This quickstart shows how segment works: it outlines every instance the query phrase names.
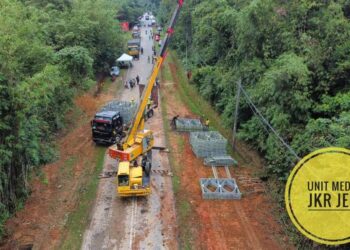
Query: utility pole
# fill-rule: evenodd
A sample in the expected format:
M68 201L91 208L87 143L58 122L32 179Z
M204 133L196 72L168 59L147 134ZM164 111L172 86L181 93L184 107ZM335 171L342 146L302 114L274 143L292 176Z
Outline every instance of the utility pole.
M240 78L237 82L236 93L236 103L234 117L233 135L233 148L235 149L236 134L237 126L238 115L239 107L240 96L241 88L241 80Z

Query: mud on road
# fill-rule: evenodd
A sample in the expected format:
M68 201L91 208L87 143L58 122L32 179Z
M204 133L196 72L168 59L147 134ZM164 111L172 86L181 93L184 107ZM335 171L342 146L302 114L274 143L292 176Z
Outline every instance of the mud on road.
M84 235L84 239L82 249L177 249L177 232L174 201L172 189L171 172L167 153L163 153L155 150L152 153L151 195L147 197L121 198L117 196L116 191L115 178L104 178L100 180L96 202L91 217L91 221L89 226ZM134 66L129 70L125 79L126 80L133 78L139 75L142 84L146 84L151 73L153 64L148 62L147 57L152 57L152 47L153 43L146 34L145 29L149 33L151 28L142 28L141 31L142 36L141 45L144 49L144 53L139 60L133 62ZM165 140L161 114L159 106L155 112L154 116L146 122L146 128L150 129L154 132L155 146L165 146ZM117 99L129 101L132 99L139 101L139 91L137 87L133 89L124 89ZM104 172L117 172L117 161L112 159L106 154L104 166Z
M63 238L65 227L69 214L76 209L78 204L80 191L86 184L96 166L96 156L98 149L91 141L91 133L90 120L101 105L112 99L117 93L116 85L120 82L118 80L111 84L108 90L94 98L94 88L90 92L76 98L75 101L76 108L71 111L67 114L67 120L70 121L69 130L61 132L57 141L59 156L58 160L50 164L43 166L39 176L34 176L30 184L31 193L25 204L23 209L17 212L12 218L7 221L6 226L7 236L1 244L0 249L17 249L23 246L31 246L35 249L58 249Z

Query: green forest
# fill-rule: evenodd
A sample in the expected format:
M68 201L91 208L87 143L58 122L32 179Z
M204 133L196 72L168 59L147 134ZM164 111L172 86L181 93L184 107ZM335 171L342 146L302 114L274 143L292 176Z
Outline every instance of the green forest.
M21 207L28 194L28 177L33 169L51 161L58 157L54 142L58 133L65 125L64 115L72 106L72 99L78 93L89 88L95 82L95 76L107 71L123 50L125 39L115 18L118 9L127 9L127 2L100 0L24 0L20 1L8 0L2 0L0 4L0 152L0 225L16 210ZM0 226L0 236L4 229Z
M192 71L191 84L195 85L202 96L209 101L221 116L226 126L232 129L237 89L237 81L241 80L242 85L263 116L300 157L322 147L335 146L350 148L350 0L328 1L301 0L289 1L265 0L185 0L183 8L172 43L172 48L182 60L186 69ZM1 0L0 5L0 206L0 236L3 232L2 223L22 205L28 194L28 177L33 170L59 157L53 141L65 126L65 115L72 107L73 98L93 85L97 76L108 71L123 50L127 38L120 31L119 20L133 22L146 10L154 11L162 26L166 26L176 1L163 0ZM298 160L262 123L245 99L241 95L238 123L238 137L259 151L266 161L264 175L277 184L278 197L282 203L285 182L291 170Z
M291 147L300 158L317 149L329 146L350 148L350 0L330 1L298 0L294 1L258 0L243 1L239 0L189 0L184 3L183 11L176 29L174 40L172 44L187 69L192 71L193 75L191 82L221 115L227 128L233 126L237 87L236 83L240 78L244 88L257 108L277 132ZM283 207L284 184L291 170L298 160L259 119L245 99L241 95L238 122L238 137L256 148L266 160L264 175L277 184L277 196ZM168 19L168 13L174 3L168 0L162 0L159 19L163 22Z

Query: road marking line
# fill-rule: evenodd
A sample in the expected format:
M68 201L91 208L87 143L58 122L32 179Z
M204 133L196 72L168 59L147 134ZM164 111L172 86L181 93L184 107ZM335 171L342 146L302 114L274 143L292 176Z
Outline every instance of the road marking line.
M132 249L134 233L134 224L135 206L137 205L135 201L136 201L134 196L133 198L132 196L132 206L131 215L130 226L129 224L130 228L130 234L129 245L129 249Z
M137 210L138 206L137 199L138 198L134 197L135 201L135 206L134 215L135 213L134 218L134 222L138 223L137 222L137 213L138 215ZM133 226L134 230L133 231L133 238L135 238L136 232L134 224Z

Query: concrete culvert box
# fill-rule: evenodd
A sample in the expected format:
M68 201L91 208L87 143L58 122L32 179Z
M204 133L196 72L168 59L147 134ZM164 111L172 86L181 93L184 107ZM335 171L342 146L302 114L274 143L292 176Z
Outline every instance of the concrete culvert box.
M191 132L190 137L190 143L193 151L197 157L203 157L205 158L213 156L227 155L226 149L227 143L227 141L219 132L215 131L203 131L201 132Z

